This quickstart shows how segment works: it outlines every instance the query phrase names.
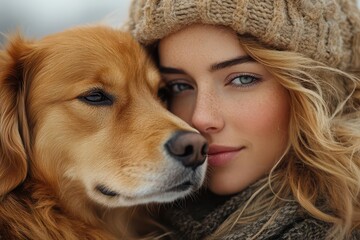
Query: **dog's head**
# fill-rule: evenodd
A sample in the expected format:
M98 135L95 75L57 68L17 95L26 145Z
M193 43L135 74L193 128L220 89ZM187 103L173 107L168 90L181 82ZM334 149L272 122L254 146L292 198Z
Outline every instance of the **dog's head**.
M1 52L0 59L0 196L5 195L25 180L35 178L48 183L60 194L83 194L96 202L109 206L122 206L150 202L166 202L184 196L201 185L205 172L206 141L185 123L165 110L157 96L160 78L154 66L142 49L128 34L103 27L83 27L49 36L39 41L27 42L18 36L11 40L7 49Z

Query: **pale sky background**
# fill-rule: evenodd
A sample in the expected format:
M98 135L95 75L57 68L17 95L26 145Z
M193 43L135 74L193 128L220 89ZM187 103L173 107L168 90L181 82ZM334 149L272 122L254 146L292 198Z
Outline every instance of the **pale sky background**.
M60 31L73 26L90 24L95 23L102 22L116 26L123 24L128 17L128 12L130 4L130 0L0 0L0 33L7 34L19 29L26 36L33 38L39 38L47 34ZM0 41L4 40L4 36L0 36Z
M0 0L0 33L6 34L18 29L26 36L34 38L39 38L47 34L63 30L66 28L74 26L102 22L115 26L119 26L124 23L128 16L128 11L131 0ZM5 38L0 34L0 43ZM359 8L360 6L360 0L357 0Z

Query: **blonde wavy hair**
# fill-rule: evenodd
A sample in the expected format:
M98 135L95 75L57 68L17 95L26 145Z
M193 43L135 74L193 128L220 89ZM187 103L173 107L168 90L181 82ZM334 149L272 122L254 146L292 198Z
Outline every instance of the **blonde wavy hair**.
M244 50L257 61L265 66L268 71L289 91L291 102L291 118L289 126L289 145L287 151L272 170L268 177L264 179L258 190L247 203L230 216L227 220L209 239L217 239L221 236L225 235L237 224L244 224L254 221L266 211L270 209L275 209L288 201L297 201L305 211L317 219L330 223L332 227L328 233L327 239L345 239L349 237L352 230L360 227L360 104L360 85L359 72L346 72L324 65L298 53L292 52L273 50L265 48L250 38L240 37L239 41ZM270 219L266 225L272 223Z

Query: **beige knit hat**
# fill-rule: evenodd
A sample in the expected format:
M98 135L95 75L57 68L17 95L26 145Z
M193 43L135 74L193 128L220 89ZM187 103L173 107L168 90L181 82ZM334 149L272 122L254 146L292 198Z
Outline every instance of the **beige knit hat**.
M302 53L314 59L343 70L360 70L360 12L356 5L356 0L175 0L133 0L130 11L129 29L135 38L143 44L148 45L188 25L195 23L202 23L228 26L241 35L245 34L254 36L261 42L266 45L279 50L288 50Z

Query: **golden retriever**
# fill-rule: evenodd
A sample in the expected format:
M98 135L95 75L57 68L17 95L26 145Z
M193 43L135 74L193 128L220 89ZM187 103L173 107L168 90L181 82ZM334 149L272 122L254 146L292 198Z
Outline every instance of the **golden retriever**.
M9 40L7 47L0 52L0 239L128 239L136 236L131 223L131 206L155 202L169 202L185 196L202 184L206 167L206 140L187 124L167 111L157 96L161 81L157 70L139 44L127 33L101 26L75 28L51 35L37 41L24 40L19 34Z

